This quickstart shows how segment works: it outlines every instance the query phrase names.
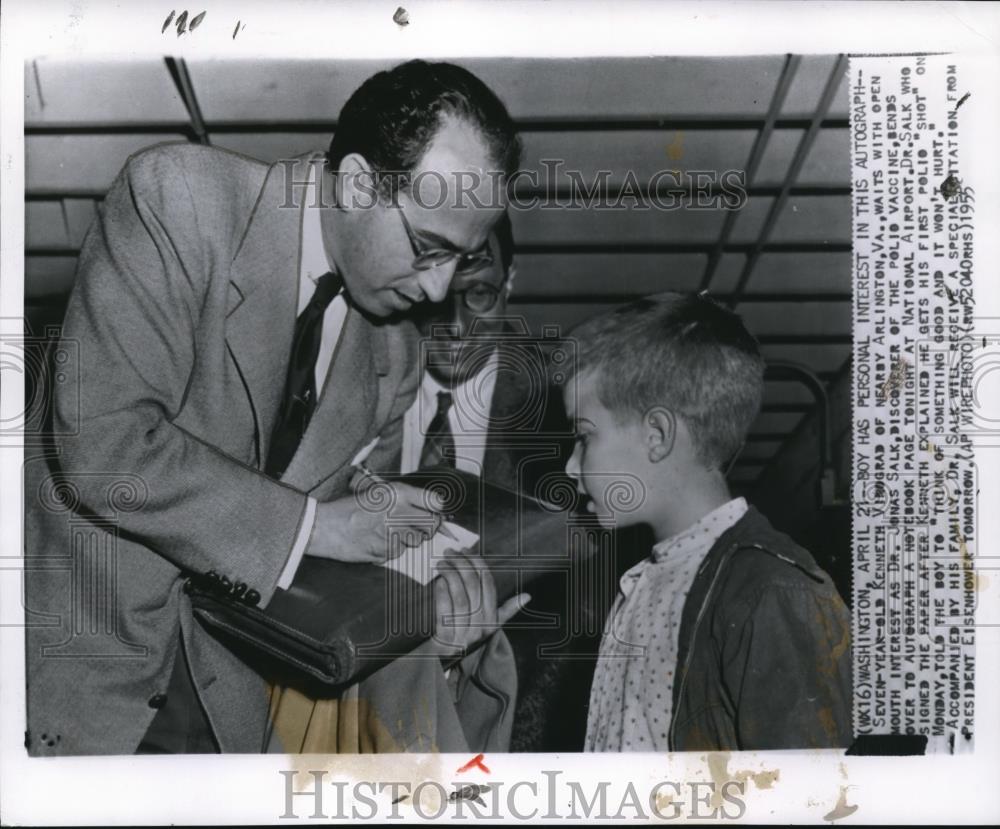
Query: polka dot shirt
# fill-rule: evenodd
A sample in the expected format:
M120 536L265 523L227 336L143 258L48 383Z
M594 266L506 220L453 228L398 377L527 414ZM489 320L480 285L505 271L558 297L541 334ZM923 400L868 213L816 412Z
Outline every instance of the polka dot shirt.
M620 592L605 624L590 695L585 751L666 751L672 711L672 694L677 665L679 632L683 608L697 571L711 548L721 535L747 512L746 500L739 497L719 507L688 529L655 545L650 556L626 572L620 580Z

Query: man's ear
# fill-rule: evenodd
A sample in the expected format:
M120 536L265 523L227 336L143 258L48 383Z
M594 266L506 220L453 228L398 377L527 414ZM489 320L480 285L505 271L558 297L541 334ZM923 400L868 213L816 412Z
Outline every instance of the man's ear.
M668 409L661 407L654 407L645 414L643 420L643 431L645 436L647 448L647 455L650 461L654 463L661 461L672 453L677 435L677 422L674 413Z
M336 192L336 203L341 207L348 210L373 208L378 202L378 192L375 174L366 159L360 153L351 153L344 156L338 168L335 182Z

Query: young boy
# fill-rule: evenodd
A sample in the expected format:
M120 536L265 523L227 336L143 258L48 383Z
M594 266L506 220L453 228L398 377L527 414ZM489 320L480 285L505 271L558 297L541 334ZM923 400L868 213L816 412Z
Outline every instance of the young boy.
M807 551L776 530L742 498L731 499L723 470L739 451L762 402L764 364L755 341L738 316L703 296L671 294L641 300L585 322L572 333L578 348L576 371L563 388L568 413L577 422L577 443L567 468L603 525L649 524L657 541L650 555L622 576L617 599L606 623L591 691L585 749L591 751L741 750L848 746L852 738L849 615L832 582Z

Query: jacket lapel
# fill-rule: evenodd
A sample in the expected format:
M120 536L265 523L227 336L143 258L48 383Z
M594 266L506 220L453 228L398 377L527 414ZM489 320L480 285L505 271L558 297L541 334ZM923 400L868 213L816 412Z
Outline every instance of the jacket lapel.
M257 427L258 461L264 462L282 395L296 318L301 247L301 231L308 167L315 155L298 157L293 165L271 166L230 273L230 296L225 338L248 391ZM378 423L377 412L387 411L394 391L384 379L390 372L391 347L388 324L371 321L350 304L341 335L316 410L282 481L307 492L343 467L365 443L369 430ZM285 206L290 200L285 182L290 178L293 207Z
M374 424L377 388L373 343L376 336L372 326L356 308L349 307L340 338L317 406L297 450L281 481L306 493L347 464L366 443L369 430Z
M300 255L302 210L281 206L288 196L285 190L285 169L277 165L270 168L230 271L230 296L226 327L226 340L249 395L257 427L257 450L259 462L265 457L283 389L296 318L298 275ZM302 206L306 159L300 159L301 164L293 178L296 205Z

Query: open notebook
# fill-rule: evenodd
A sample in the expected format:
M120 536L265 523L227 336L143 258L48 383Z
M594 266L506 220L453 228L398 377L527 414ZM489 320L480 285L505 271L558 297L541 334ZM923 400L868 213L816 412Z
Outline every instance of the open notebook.
M384 562L383 566L410 578L422 585L427 585L433 580L440 562L451 551L465 550L474 546L481 540L479 535L453 522L444 521L438 531L419 546L407 549L399 556Z

